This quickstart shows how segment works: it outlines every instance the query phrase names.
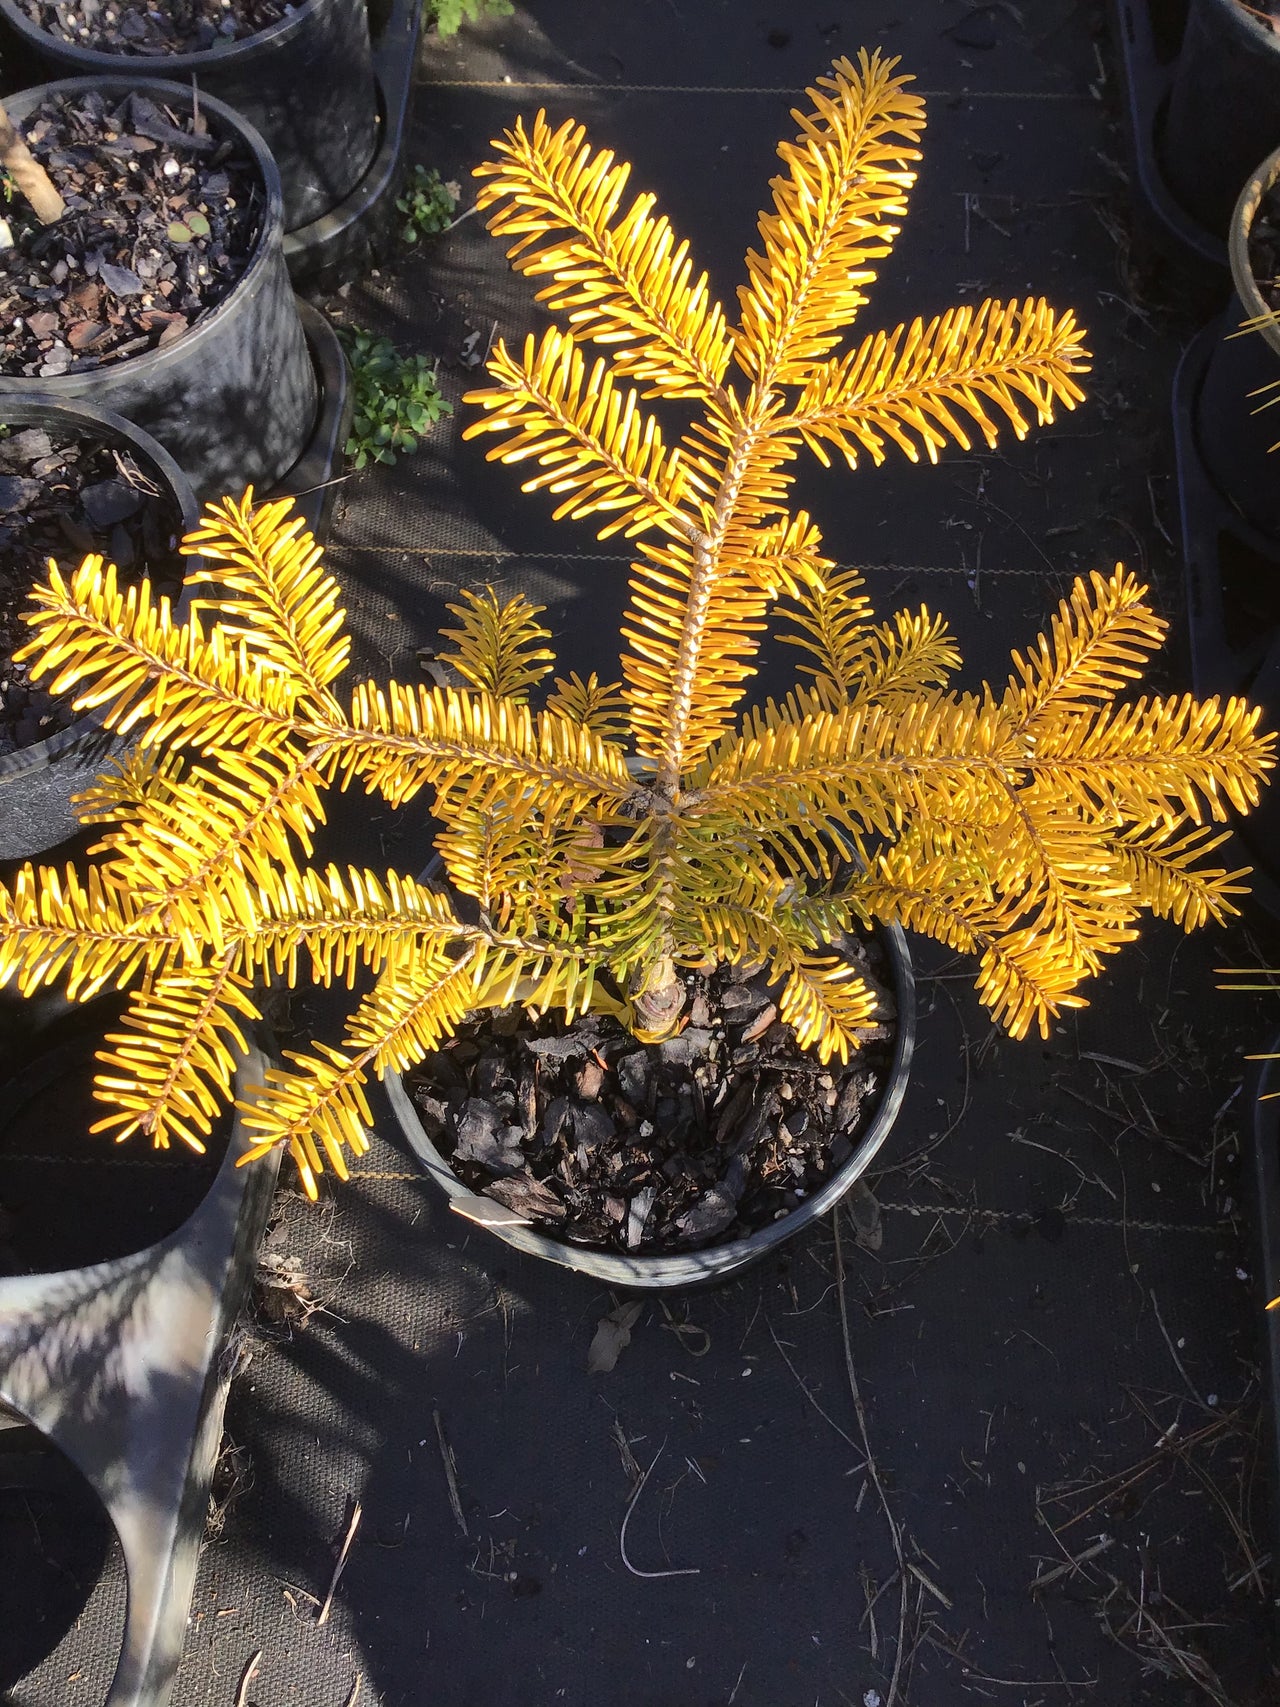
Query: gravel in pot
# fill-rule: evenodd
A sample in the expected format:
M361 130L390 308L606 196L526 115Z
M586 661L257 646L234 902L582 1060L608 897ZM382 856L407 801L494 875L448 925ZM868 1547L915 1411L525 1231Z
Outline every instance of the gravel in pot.
M34 26L64 41L102 52L160 57L214 49L264 30L291 14L295 8L285 0L173 0L168 4L147 4L145 0L20 0L23 11Z

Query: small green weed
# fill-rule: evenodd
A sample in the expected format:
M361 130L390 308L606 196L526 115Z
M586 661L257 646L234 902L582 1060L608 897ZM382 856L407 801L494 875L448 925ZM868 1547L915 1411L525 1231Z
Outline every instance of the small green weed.
M485 16L496 17L512 15L514 8L512 0L425 0L424 19L428 26L434 25L441 37L455 35L463 22L476 22Z
M439 393L435 364L422 354L402 356L390 340L358 327L338 329L352 370L355 400L352 430L345 447L354 469L362 469L369 461L394 464L398 454L414 453L430 426L452 411L452 404Z
M405 219L401 234L405 243L414 244L421 238L440 233L451 225L460 195L458 183L442 181L437 170L415 165L412 169L405 191L396 199L396 207Z

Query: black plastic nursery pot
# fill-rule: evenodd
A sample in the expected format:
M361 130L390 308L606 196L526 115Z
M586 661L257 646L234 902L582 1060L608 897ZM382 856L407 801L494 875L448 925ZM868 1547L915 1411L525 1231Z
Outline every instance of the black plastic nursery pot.
M339 204L361 181L378 145L378 111L365 0L304 0L288 15L262 31L219 48L166 56L118 53L79 46L35 25L17 0L0 0L0 16L12 37L52 76L179 82L189 89L194 77L202 98L206 93L234 108L264 139L276 161L281 179L285 230L305 225Z
M904 932L897 926L879 928L875 935L884 948L897 1009L896 1031L891 1064L875 1110L852 1155L801 1206L750 1235L682 1253L631 1256L568 1242L524 1224L482 1221L481 1228L517 1250L586 1275L613 1288L644 1292L678 1290L724 1282L816 1223L842 1200L872 1163L896 1122L907 1089L915 1035L914 975ZM404 1138L431 1180L445 1193L454 1207L463 1210L478 1203L496 1209L490 1198L476 1198L430 1139L401 1075L387 1072L382 1079Z
M123 1167L110 1140L87 1132L99 1109L90 1099L91 1056L100 1039L103 999L59 1012L12 1047L7 1028L12 1000L0 1004L0 1137L6 1217L0 1243L0 1421L23 1424L32 1446L42 1438L82 1476L70 1523L96 1495L120 1540L128 1585L123 1634L108 1701L115 1707L162 1707L169 1701L184 1642L232 1369L226 1345L248 1291L274 1191L278 1159L243 1168L236 1165L248 1141L242 1119L228 1115L216 1129L204 1159L160 1153ZM271 1060L256 1038L236 1069L235 1093L242 1098L263 1082ZM92 1573L96 1528L86 1557L80 1546L76 1564Z
M48 853L81 831L72 799L90 785L118 744L91 714L43 741L0 759L0 862L27 859ZM326 536L351 420L353 400L344 353L331 323L312 306L299 300L298 307L320 393L320 403L315 428L301 456L268 497L293 496L309 530L322 542ZM95 436L108 437L108 427L142 458L177 495L186 529L195 525L200 510L189 482L161 446L122 418L80 401L71 404L33 397L11 402L0 395L0 424L33 425L56 419L92 423ZM184 620L190 587L199 579L199 557L187 559L187 576L175 615Z
M369 11L378 112L377 146L365 172L342 200L303 225L287 229L284 241L286 262L296 287L329 292L376 264L393 246L397 215L395 203L406 177L405 147L412 118L415 85L414 74L422 21L422 0L394 0Z
M1241 0L1192 0L1170 92L1161 145L1163 168L1173 195L1200 225L1218 236L1226 233L1241 185L1258 160L1280 145L1280 37Z
M87 370L50 377L0 375L0 409L29 395L48 395L60 401L84 399L116 413L153 435L183 469L200 500L241 492L247 484L264 491L277 483L298 460L313 433L317 411L317 381L284 258L280 176L260 134L226 104L199 94L200 110L215 136L234 136L259 172L264 201L262 220L247 266L227 296L171 344ZM47 96L95 91L120 101L135 90L135 80L118 75L40 85L10 98L6 107L18 130ZM177 112L192 112L193 89L166 80L149 83L147 93Z
M87 714L31 745L0 755L0 860L23 858L43 851L74 831L76 822L69 800L71 775L87 783L85 768L96 769L106 751L106 740L97 717ZM61 402L44 397L14 398L0 394L0 426L21 428L42 427L93 438L132 454L150 478L169 494L180 514L182 534L195 527L199 512L192 486L171 456L151 437L118 415L83 402ZM185 559L187 576L175 613L182 620L189 597L189 588L199 576L199 558Z
M1253 275L1249 251L1250 234L1263 199L1280 178L1279 147L1249 177L1238 194L1231 220L1228 249L1234 294L1223 315L1217 340L1213 345L1196 404L1196 437L1206 466L1216 487L1249 526L1280 541L1280 462L1270 448L1280 441L1280 410L1266 403L1280 394L1265 388L1280 385L1280 328L1269 322L1243 333L1241 327L1270 314Z
M1256 1245L1255 1300L1260 1311L1280 1296L1280 1036L1270 1041L1267 1052L1252 1060L1241 1091L1251 1126ZM1272 1543L1280 1543L1280 1306L1264 1314L1264 1397L1269 1415L1263 1436L1265 1466L1272 1490Z
M1209 467L1206 440L1222 428L1225 391L1219 387L1212 409L1205 406L1206 382L1225 348L1265 348L1256 335L1224 346L1224 336L1236 323L1231 315L1204 328L1186 349L1176 372L1173 391L1173 419L1193 692L1200 698L1237 693L1262 706L1266 725L1274 727L1280 714L1280 534L1253 527L1219 485ZM1224 857L1251 867L1250 900L1280 920L1280 792L1271 786L1247 818L1233 821L1236 845ZM1279 451L1262 472L1268 480L1280 477ZM1252 407L1236 397L1237 416Z
M1138 214L1144 238L1182 269L1189 283L1210 298L1219 294L1227 262L1224 232L1209 229L1180 201L1166 175L1162 143L1167 124L1170 96L1187 19L1187 0L1111 0L1111 14L1127 117L1128 147ZM1257 151L1239 171L1238 182L1263 150Z

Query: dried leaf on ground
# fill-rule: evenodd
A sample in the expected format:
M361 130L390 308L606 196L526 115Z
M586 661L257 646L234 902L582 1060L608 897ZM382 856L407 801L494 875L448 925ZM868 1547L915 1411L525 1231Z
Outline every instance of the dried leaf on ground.
M644 1308L643 1300L633 1300L619 1306L599 1320L588 1352L587 1367L589 1373L598 1374L609 1373L614 1369L621 1353L630 1342L632 1329Z

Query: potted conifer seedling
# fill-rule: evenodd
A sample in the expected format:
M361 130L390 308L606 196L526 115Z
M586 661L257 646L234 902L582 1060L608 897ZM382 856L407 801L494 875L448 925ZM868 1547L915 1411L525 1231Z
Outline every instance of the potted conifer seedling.
M139 738L135 753L80 806L103 835L89 872L26 867L0 894L0 974L31 992L60 977L77 1000L109 987L134 990L98 1082L106 1132L198 1143L229 1087L236 1044L268 979L368 977L341 1044L315 1043L244 1106L253 1157L287 1147L308 1187L367 1147L366 1077L423 1071L421 1137L467 1211L519 1244L644 1285L737 1267L850 1182L883 1088L851 1077L892 975L875 933L905 925L977 956L979 995L1011 1033L1047 1028L1150 910L1190 928L1228 913L1241 876L1211 864L1226 803L1247 811L1274 756L1245 702L1119 697L1165 630L1125 570L1080 581L1003 689L949 690L956 652L942 622L923 611L875 624L853 572L834 567L810 518L787 504L798 449L881 460L889 440L914 457L1075 403L1085 356L1074 319L1037 301L967 307L838 349L904 210L924 112L890 62L864 54L820 79L783 161L733 327L647 195L624 202L628 168L589 148L578 126L516 125L482 173L494 228L570 327L493 354L473 431L500 435L493 455L526 463L565 515L602 515L604 532L638 539L619 688L550 673L547 634L525 600L465 595L447 656L462 685L336 684L348 658L337 587L285 505L224 501L189 542L208 560L213 602L181 626L93 559L36 590L31 666ZM326 785L357 783L397 804L428 791L442 878L308 864ZM805 677L783 700L743 709L757 650L774 614L805 651ZM698 410L698 422L673 446L646 399Z

